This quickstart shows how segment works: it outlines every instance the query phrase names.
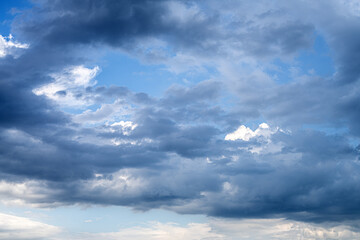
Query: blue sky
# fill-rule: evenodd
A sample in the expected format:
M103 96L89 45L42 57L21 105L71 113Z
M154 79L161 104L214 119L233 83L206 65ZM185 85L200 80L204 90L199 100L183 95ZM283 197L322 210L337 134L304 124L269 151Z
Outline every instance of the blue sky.
M188 1L162 0L116 1L21 0L0 2L0 239L181 239L213 239L220 240L243 239L356 239L360 237L359 127L360 57L360 4L357 0L306 1Z

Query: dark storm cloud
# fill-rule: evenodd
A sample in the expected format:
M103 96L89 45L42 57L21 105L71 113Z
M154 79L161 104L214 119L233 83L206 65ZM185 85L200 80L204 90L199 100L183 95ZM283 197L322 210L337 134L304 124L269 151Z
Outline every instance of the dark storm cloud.
M175 1L154 1L150 0L124 1L97 1L93 0L77 1L39 1L32 10L24 13L22 17L16 19L13 29L23 40L48 47L55 47L73 46L77 44L104 44L120 48L133 54L139 54L143 58L153 63L158 57L164 61L168 60L168 56L156 56L155 52L143 50L137 44L142 41L147 41L151 38L161 39L169 45L169 49L176 51L189 52L210 58L232 54L227 48L237 51L243 51L251 55L259 57L286 55L292 55L301 49L309 48L313 41L314 27L310 24L289 21L280 23L276 20L278 14L261 11L254 15L254 19L246 19L246 14L241 13L238 20L227 22L226 17L233 18L221 12L222 6L211 4L207 11L200 8L191 8L198 3L192 1L180 2L178 6ZM256 6L240 6L244 12ZM179 13L183 14L182 19L178 17ZM257 24L257 20L261 21L261 24Z
M1 126L6 127L20 127L25 125L29 126L60 123L66 123L68 120L66 116L59 111L53 110L52 106L43 99L36 97L31 93L25 90L13 87L2 87L0 91L0 101L4 104L1 104L0 118L0 122Z
M56 181L62 181L92 178L95 172L111 172L115 169L119 169L125 167L144 167L153 165L162 160L165 156L163 153L149 149L147 151L145 146L138 147L134 146L129 146L121 148L117 148L109 146L100 147L92 144L80 144L70 139L76 133L69 131L62 133L66 136L61 136L59 132L49 131L51 132L37 134L36 131L47 131L42 129L49 126L29 130L34 135L40 135L41 139L15 129L5 130L1 132L1 160L0 165L3 173L8 173L31 178L42 179ZM57 134L52 136L48 134Z
M313 130L303 131L298 126L309 123L347 124L352 134L358 130L358 85L354 84L358 76L356 68L357 58L353 56L357 49L357 36L351 37L350 32L357 29L357 23L345 24L350 27L342 32L335 28L330 42L334 49L343 42L337 56L340 76L333 79L307 78L307 80L276 86L249 81L248 88L238 94L249 100L240 102L246 111L230 111L221 104L222 83L215 81L204 81L191 87L171 86L162 98L153 98L145 93L135 93L124 87L88 87L77 92L78 98L90 100L97 104L121 99L120 103L134 106L131 118L138 126L129 134L104 124L97 127L85 127L73 122L70 115L62 112L43 96L37 96L32 93L33 89L54 80L48 75L70 66L90 62L95 47L112 46L137 55L139 41L152 37L163 40L176 51L194 53L194 57L207 56L209 61L221 58L231 61L244 53L252 59L286 58L311 45L317 21L293 19L281 11L256 11L249 20L245 15L255 9L239 7L240 19L228 24L226 16L222 18L227 6L212 7L208 14L201 10L182 21L172 15L169 3L162 1L38 1L34 7L17 17L13 27L20 39L30 43L31 47L16 58L9 56L0 60L0 115L0 169L4 180L14 177L42 181L40 192L47 197L39 199L23 196L25 200L32 202L68 204L81 203L110 204L131 206L138 209L165 208L184 213L201 213L215 216L234 217L260 217L277 216L308 220L340 220L359 217L359 153L348 141L346 135L327 135ZM248 141L224 141L225 135L239 126L241 120L247 120L262 115L272 122L293 128L292 134L278 131L268 138L257 137ZM57 92L59 97L67 97L68 91ZM261 147L266 150L255 153L248 151ZM231 58L232 51L242 53ZM119 147L111 143L113 139L119 142ZM306 16L306 10L299 8L300 12ZM287 19L279 22L278 15ZM242 89L234 84L234 90ZM235 1L232 9L238 7ZM129 179L120 178L121 174Z
M164 11L158 4L153 4L149 1L125 1L121 2L117 1L40 1L38 7L28 13L29 17L32 21L30 23L20 23L19 27L21 32L29 36L29 40L38 39L43 43L47 43L51 45L62 45L82 43L85 44L100 41L116 44L120 44L124 41L129 41L132 36L141 35L145 35L150 32L152 33L157 21ZM36 13L37 17L31 18ZM23 19L18 20L23 22Z
M79 44L107 44L114 47L137 48L136 44L140 39L154 36L167 39L175 44L175 46L184 47L194 45L200 47L202 46L202 38L212 34L210 30L211 24L210 19L202 20L198 20L197 16L193 16L188 23L184 24L177 20L172 20L169 14L169 7L165 1L140 0L138 1L97 1L93 0L79 1L69 1L40 1L39 5L26 14L29 18L24 18L18 19L18 23L15 27L19 34L29 41L37 40L39 44L44 44L50 46L59 46Z
M60 52L55 61L52 53L46 53L41 49L28 49L21 56L15 59L11 55L0 60L0 80L1 92L0 96L1 122L2 126L22 128L23 127L28 127L50 123L58 123L62 124L69 121L65 114L53 108L52 104L45 99L37 97L32 93L32 89L39 84L50 80L50 77L47 75L49 70L58 69L65 59Z

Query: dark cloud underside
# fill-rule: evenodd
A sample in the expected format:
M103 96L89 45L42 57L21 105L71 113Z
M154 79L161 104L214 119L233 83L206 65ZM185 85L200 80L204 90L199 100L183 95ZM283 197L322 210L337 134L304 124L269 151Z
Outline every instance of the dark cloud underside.
M358 219L360 210L359 153L351 137L359 137L359 53L359 24L356 17L345 17L332 10L323 14L319 5L300 1L293 4L280 1L278 5L266 4L262 7L250 3L243 5L231 0L221 7L215 2L178 2L189 14L182 19L173 14L174 2L162 1L60 1L35 1L34 6L18 15L13 24L13 30L21 41L28 42L31 46L16 57L10 55L0 59L0 175L3 181L20 181L35 180L42 183L32 191L43 193L42 198L21 197L29 202L47 204L64 204L87 203L131 206L138 209L164 208L183 213L197 213L226 217L264 217L277 216L312 221ZM224 73L218 80L206 80L189 87L174 85L168 88L163 97L156 98L144 93L131 92L126 86L89 86L77 92L76 99L91 101L95 104L109 104L109 111L83 114L81 120L91 122L111 115L116 107L131 106L131 120L138 125L130 134L103 123L94 126L79 123L72 115L61 110L61 106L43 96L34 95L33 89L55 80L51 75L73 66L92 63L92 59L102 48L119 50L148 63L170 64L173 54L192 56L204 65L218 68L219 75L230 65L248 59L250 67L257 66L253 73L239 72L229 80ZM299 52L312 47L315 31L323 32L331 49L338 72L332 77L308 76L304 79L289 76L289 83L279 84L258 73L278 59L291 64ZM278 129L268 137L255 137L247 141L225 141L225 135L236 130L239 124L264 118ZM155 39L164 43L169 52L149 61L149 53L141 49L142 45ZM335 134L318 129L303 130L305 125L317 125L339 130ZM237 98L230 107L223 94ZM66 97L69 93L64 90L56 92L58 97ZM341 23L325 25L330 18ZM256 149L263 146L268 149L256 153ZM108 144L115 139L119 145Z

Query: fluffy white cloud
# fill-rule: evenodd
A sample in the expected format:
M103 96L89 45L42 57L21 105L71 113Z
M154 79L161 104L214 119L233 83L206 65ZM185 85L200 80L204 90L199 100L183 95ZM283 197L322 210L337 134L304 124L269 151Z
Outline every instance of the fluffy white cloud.
M58 227L31 220L27 218L1 213L0 214L0 239L9 240L23 240L38 239L36 240L43 239L55 239L51 237L53 237L61 232L61 229Z
M36 95L44 95L49 98L63 105L75 107L80 106L91 104L85 99L81 98L81 94L83 90L87 87L92 86L96 84L95 77L101 69L97 66L91 69L81 65L79 66L74 66L66 69L62 72L49 75L54 79L54 82L47 84L33 90Z
M29 45L28 44L20 43L16 41L12 41L13 37L11 34L7 37L3 37L5 36L0 35L0 58L4 57L7 55L15 55L16 57L15 51L18 49L25 49L29 47Z
M226 135L224 140L231 141L241 140L244 141L249 141L252 139L257 139L257 144L250 144L250 146L240 149L244 149L256 154L263 153L261 154L269 153L273 153L280 152L283 147L283 143L279 142L274 143L271 139L271 135L279 131L284 132L283 130L277 127L272 129L267 123L261 123L256 130L252 130L244 125L242 125L235 131Z
M123 134L128 136L137 126L137 124L135 124L131 121L119 121L121 122L116 122L112 124L111 123L112 131L116 131L116 130L120 129Z
M261 136L267 138L271 136L274 132L274 130L271 130L268 124L264 123L261 123L258 128L254 131L244 125L242 125L235 131L226 135L225 138L225 140L233 141L238 140L248 141L253 138L255 137L259 137Z

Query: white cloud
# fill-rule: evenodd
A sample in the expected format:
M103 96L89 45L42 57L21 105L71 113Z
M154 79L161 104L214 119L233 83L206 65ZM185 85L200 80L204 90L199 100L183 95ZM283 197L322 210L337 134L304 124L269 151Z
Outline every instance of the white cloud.
M81 190L83 195L90 194L97 194L101 193L101 195L109 197L109 198L114 197L118 197L123 198L137 196L142 192L145 191L148 185L145 179L133 175L130 170L124 169L111 174L111 177L107 176L103 177L102 175L97 174L98 177L88 180L84 180L81 182L82 186Z
M284 218L260 219L243 219L239 220L218 218L209 218L208 222L198 223L189 223L185 225L180 225L175 223L154 221L145 223L138 223L137 226L122 228L116 231L108 232L81 232L67 231L55 226L40 222L31 219L3 213L0 213L0 239L8 240L47 239L60 239L89 240L97 239L108 240L125 240L129 239L136 240L140 239L159 240L180 240L184 239L191 240L231 240L235 239L239 240L286 239L318 240L327 239L340 239L347 240L360 238L360 233L348 225L337 225L328 223L322 224L315 224L283 219ZM82 224L88 224L94 221L91 219L85 219ZM127 176L122 176L125 182Z
M267 138L271 136L274 132L274 130L271 130L268 124L264 123L261 123L258 128L254 131L244 125L241 125L237 130L232 133L230 133L225 136L225 140L233 141L238 140L248 141L253 138L255 137L259 137L261 136Z
M0 58L4 57L7 55L15 55L16 57L16 50L19 49L25 49L29 47L29 45L27 44L20 43L12 40L13 38L13 36L11 34L7 37L3 37L5 36L0 35Z
M139 140L131 140L119 138L114 138L110 140L112 144L117 146L125 144L138 145L146 144L155 142L153 141L155 140L148 138L143 138Z
M348 240L353 239L359 239L360 233L351 230L351 227L343 225L335 226L326 226L282 219L255 219L233 220L227 220L214 218L210 221L209 225L213 231L226 236L224 239L228 240L233 239L241 240L249 239L253 240L274 239L300 239L304 240L323 239L344 239Z
M114 123L120 119L122 119L131 113L131 111L132 107L130 105L119 99L117 99L112 103L102 104L100 107L95 110L88 109L83 112L79 114L73 115L73 120L78 123L87 124L101 124L106 123L107 125L111 123L111 124ZM111 128L113 129L117 126L115 125ZM128 132L131 129L127 129Z
M148 227L138 227L128 228L122 229L117 232L101 233L92 233L84 234L76 239L85 239L89 240L93 239L114 240L126 240L130 239L135 240L141 240L145 239L152 240L184 240L182 239L191 240L211 240L220 240L224 239L223 235L213 232L211 228L208 224L204 223L191 223L186 226L181 226L171 223L164 223L154 222Z
M49 75L54 79L54 82L47 84L33 90L36 95L44 95L49 98L57 102L62 105L77 107L91 104L88 100L84 99L79 96L84 91L86 87L92 86L96 84L95 77L101 69L97 66L91 69L81 65L79 66L74 66L66 69L62 72Z
M137 124L135 124L131 121L119 121L121 122L116 122L112 124L111 123L112 131L116 132L115 131L119 129L120 129L123 134L127 136L137 127Z
M276 142L276 143L271 140L271 135L279 131L287 133L281 129L277 127L272 129L267 123L261 123L256 130L252 130L244 125L242 125L235 131L226 135L224 140L231 141L235 141L240 140L245 141L249 141L252 139L257 139L257 144L251 144L250 146L241 148L249 151L252 153L260 154L271 153L276 153L281 151L284 145L282 142Z
M76 240L91 240L95 239L110 240L126 240L130 239L135 240L145 239L154 240L181 240L185 239L190 240L256 240L271 239L275 240L300 239L304 240L341 239L346 240L355 239L359 239L360 233L356 232L346 225L330 226L300 222L278 218L268 219L255 219L229 220L218 218L210 218L207 223L189 223L183 226L171 222L164 223L155 221L141 224L142 226L138 226L123 228L113 232L83 233L70 233L69 238Z
M125 136L130 136L133 131L138 125L134 123L131 121L120 121L118 122L112 123L109 127L110 132L115 133L115 132L119 132ZM120 137L121 138L115 138L111 139L111 143L117 146L124 144L139 145L153 142L153 140L149 138L144 138L136 140L125 139Z
M74 119L75 122L84 123L84 122L88 123L92 123L101 122L105 120L112 114L116 111L120 110L121 106L115 103L113 104L104 104L99 108L94 111L89 109L85 110L83 113L75 115L73 119Z
M54 226L35 221L31 220L27 218L1 213L0 214L0 239L9 240L14 240L47 239L53 239L52 237L59 234L62 230L58 227Z
M52 195L53 195L59 192L57 190L48 188L45 182L33 180L29 181L17 182L11 182L3 180L0 183L0 203L6 206L17 206L40 207L54 207L61 204L56 202L50 203L43 202L42 200L47 198Z

